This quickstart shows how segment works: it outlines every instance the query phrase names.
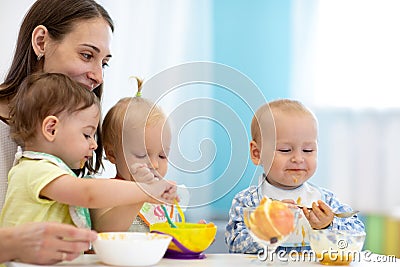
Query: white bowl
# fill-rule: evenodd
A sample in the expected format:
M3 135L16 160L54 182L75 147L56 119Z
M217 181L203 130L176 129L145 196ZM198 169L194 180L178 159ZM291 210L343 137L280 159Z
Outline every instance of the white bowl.
M164 255L172 238L172 237L165 235L153 233L123 232L107 232L103 233L99 233L97 240L93 241L94 250L102 262L109 265L128 266L147 266L157 264Z

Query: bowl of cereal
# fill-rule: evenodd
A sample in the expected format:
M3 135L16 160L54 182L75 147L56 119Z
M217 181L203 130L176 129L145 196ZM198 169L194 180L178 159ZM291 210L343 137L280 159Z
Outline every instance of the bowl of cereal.
M147 266L157 264L164 255L172 238L170 236L153 233L125 232L106 232L104 233L99 233L97 238L93 243L94 250L102 262L109 265L126 266Z
M360 254L363 247L366 235L365 232L363 232L352 230L333 230L326 229L322 230L314 230L310 232L310 243L312 250L315 254L316 259L321 263L327 265L348 265L353 261L361 259L361 255Z

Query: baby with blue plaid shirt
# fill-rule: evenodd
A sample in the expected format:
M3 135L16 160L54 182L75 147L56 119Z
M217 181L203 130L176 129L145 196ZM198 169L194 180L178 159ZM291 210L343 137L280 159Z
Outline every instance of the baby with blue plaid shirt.
M234 197L229 214L229 221L226 227L225 240L231 253L258 253L263 247L251 238L243 218L243 207L257 207L264 196L289 203L295 203L312 209L303 208L303 213L295 230L279 249L287 251L295 250L300 251L309 250L309 233L315 229L351 229L364 232L364 225L356 215L348 218L336 218L333 213L351 211L351 207L340 202L332 192L308 182L315 172L317 167L317 157L318 123L314 113L297 100L281 99L266 104L259 108L252 119L251 128L252 140L250 144L250 155L252 162L256 165L263 165L264 174L259 179L258 186L252 186L240 192Z

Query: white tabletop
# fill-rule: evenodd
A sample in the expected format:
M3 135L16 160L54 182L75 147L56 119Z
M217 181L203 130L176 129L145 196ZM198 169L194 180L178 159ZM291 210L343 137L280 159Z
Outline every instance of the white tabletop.
M266 266L267 264L259 260L256 255L236 254L207 254L205 259L199 260L185 260L163 259L157 264L155 266L163 267L172 266L193 266L200 267L204 266L211 267L215 266L216 267L233 267L238 266L242 267L249 266ZM382 255L373 254L367 259L362 259L358 262L352 262L350 266L400 266L400 260ZM66 267L70 266L75 267L83 266L88 267L110 267L109 265L105 265L101 263L97 255L82 255L73 261L61 263L53 266L59 267L61 266ZM277 262L277 266L281 265L282 266L289 265L298 267L314 265L317 266L324 266L316 262L311 261L303 262L294 262L292 261L288 264ZM6 267L38 267L38 265L27 264L15 262L10 262L6 263Z

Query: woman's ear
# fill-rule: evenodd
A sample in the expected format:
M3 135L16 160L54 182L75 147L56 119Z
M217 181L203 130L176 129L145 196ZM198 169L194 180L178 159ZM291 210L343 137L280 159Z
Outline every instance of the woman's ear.
M45 139L50 142L53 142L56 136L58 128L59 123L59 119L55 116L48 116L43 120L42 127L42 133Z
M33 49L38 57L39 60L45 53L45 44L46 38L48 34L48 31L46 27L42 25L37 25L39 26L36 26L32 33L32 37L31 42Z
M260 149L257 144L253 139L250 143L250 155L252 162L256 165L260 165L260 159L261 153Z

